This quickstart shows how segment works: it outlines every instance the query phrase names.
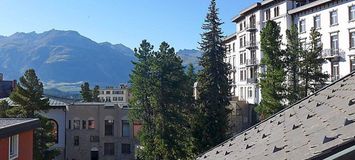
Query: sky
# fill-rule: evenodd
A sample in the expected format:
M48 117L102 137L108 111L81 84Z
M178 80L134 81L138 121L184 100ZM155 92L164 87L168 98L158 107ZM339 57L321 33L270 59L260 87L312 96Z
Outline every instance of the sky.
M176 49L197 49L202 31L201 27L205 19L210 1L208 0L0 0L0 35L7 36L11 35L17 32L30 32L34 31L40 33L53 29L62 30L74 30L87 37L97 42L109 42L115 44L121 43L133 49L138 46L143 39L146 39L156 47L163 41L167 42ZM219 9L219 17L224 23L221 28L225 35L233 34L236 31L235 24L231 22L232 18L237 15L239 11L249 6L259 0L217 0L217 6Z

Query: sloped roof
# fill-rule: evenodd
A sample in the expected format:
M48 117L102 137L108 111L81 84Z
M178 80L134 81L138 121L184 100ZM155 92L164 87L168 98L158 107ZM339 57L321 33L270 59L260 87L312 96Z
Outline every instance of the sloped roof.
M347 144L355 145L355 114L355 71L314 94L305 98L297 103L272 116L264 121L233 137L207 152L196 158L200 160L241 159L273 160L282 159L293 159L297 160L323 157L338 152L340 148Z
M60 101L55 99L49 98L49 105L52 107L64 107L68 105L67 103ZM4 100L8 102L7 103L11 106L15 106L16 104L8 97L6 98L4 98L0 99L0 101Z
M2 138L14 135L21 132L30 130L36 128L40 126L40 123L38 119L30 118L0 118L0 138Z

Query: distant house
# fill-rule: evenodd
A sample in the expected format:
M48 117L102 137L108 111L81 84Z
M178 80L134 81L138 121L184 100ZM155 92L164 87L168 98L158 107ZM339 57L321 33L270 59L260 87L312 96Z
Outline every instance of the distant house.
M40 126L40 123L38 119L29 119L9 118L0 118L0 160L33 160L33 133L34 129Z
M326 159L332 159L341 160L354 159L355 155L355 76L355 72L352 73L338 80L330 85L303 99L291 106L275 114L267 119L236 135L199 156L197 160L233 160L237 159L264 160L277 160Z
M4 74L0 73L0 98L3 98L8 97L15 88L16 86L16 80L11 81L7 81L3 80L3 75Z

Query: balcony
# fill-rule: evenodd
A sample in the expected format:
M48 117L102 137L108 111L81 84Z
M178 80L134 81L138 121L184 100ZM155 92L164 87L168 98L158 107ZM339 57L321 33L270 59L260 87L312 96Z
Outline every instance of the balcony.
M247 83L252 84L258 83L257 82L257 78L247 78Z
M257 42L255 41L249 41L247 42L245 47L248 49L253 49L257 48Z
M246 27L246 31L252 32L257 30L256 25L256 23L250 23L252 24L248 24Z
M322 52L322 57L329 60L336 61L340 60L340 58L344 58L345 56L345 51L344 51L340 49L324 49Z
M333 75L330 77L330 81L333 82L338 80L339 78L340 80L340 75Z
M252 59L248 59L247 58L246 63L247 68L249 66L253 66L257 65L258 61L256 58L250 58Z

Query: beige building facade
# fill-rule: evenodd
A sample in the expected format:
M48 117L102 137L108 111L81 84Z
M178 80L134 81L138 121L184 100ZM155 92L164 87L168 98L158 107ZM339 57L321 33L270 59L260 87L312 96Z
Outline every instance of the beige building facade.
M134 128L135 128L128 118L128 109L123 109L117 105L113 105L102 103L74 103L76 104L69 105L67 111L66 134L66 160L120 160L124 159L126 160L135 159L135 155L134 153L135 149L138 145L138 142L135 138Z

